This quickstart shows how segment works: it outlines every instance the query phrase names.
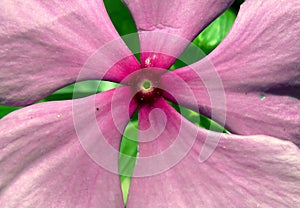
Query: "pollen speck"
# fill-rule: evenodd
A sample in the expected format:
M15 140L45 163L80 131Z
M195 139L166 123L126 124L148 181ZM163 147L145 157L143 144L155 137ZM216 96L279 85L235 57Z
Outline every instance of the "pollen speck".
M146 66L149 66L150 64L151 58L149 56L145 61Z

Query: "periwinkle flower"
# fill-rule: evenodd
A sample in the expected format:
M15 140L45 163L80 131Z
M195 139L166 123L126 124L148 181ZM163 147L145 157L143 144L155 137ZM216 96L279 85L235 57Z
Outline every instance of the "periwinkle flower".
M141 59L140 63L122 41L110 20L101 0L25 0L0 0L0 104L16 106L30 106L14 112L0 120L0 208L41 208L50 207L69 208L124 207L118 174L106 169L111 166L113 170L118 169L118 157L105 148L107 144L118 151L122 133L134 112L138 110L139 128L139 152L126 207L300 207L300 155L299 151L300 123L299 81L300 77L300 2L296 0L247 0L242 6L232 29L222 43L205 58L191 65L168 72L167 70L187 45L189 41L175 41L169 36L178 37L190 41L214 19L231 5L234 0L124 0L134 19L140 35ZM79 81L101 79L124 84L118 88L80 99L32 104L62 87ZM199 128L184 118L169 104L168 100L210 116L220 123L224 122L222 114L226 108L226 119L225 126L232 134L218 133ZM224 93L225 103L214 102L210 96ZM199 153L201 149L213 153L199 163ZM216 73L221 81L221 85L210 85ZM99 48L104 48L100 54L103 59L96 59ZM210 134L218 138L217 142L208 136ZM109 42L115 43L110 47L105 48ZM142 159L151 157L150 162ZM174 145L172 151L167 150Z

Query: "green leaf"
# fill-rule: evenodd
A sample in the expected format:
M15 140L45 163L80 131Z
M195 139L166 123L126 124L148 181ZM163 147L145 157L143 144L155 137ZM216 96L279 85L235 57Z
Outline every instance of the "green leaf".
M139 39L136 26L132 16L126 6L119 0L104 0L104 3L109 16L113 24L121 37L123 38L124 42L127 44L128 48L135 52L139 51L140 46L139 43ZM123 37L122 36L133 33L135 34L129 37L129 39ZM133 54L135 55L138 60L139 58L139 54Z
M7 115L8 114L12 112L21 108L23 107L16 107L4 106L0 105L0 119Z
M85 81L76 83L76 90L77 88L76 98L84 97L95 94L96 93L102 92L121 86L120 84L112 82L106 81L102 81L92 80L90 81ZM73 95L74 89L75 84L72 84L65 87L59 90L58 90L45 98L37 102L37 103L50 101L65 100L69 100L73 99ZM23 108L21 107L1 106L0 104L0 119L6 115L14 111Z
M193 43L200 47L204 52L208 54L209 53L218 46L220 42L224 39L230 30L235 20L236 16L236 14L230 9L228 9L220 16L214 21L203 31L194 39Z
M236 16L235 12L231 9L228 9L220 16L214 21L193 40L193 41L170 68L172 70L186 66L196 62L204 57L219 45L219 44L226 36L230 30L235 20Z
M107 11L110 17L112 22L117 30L121 36L124 35L137 32L137 30L133 19L129 11L125 5L119 0L104 0L104 3Z
M121 86L120 84L112 82L106 81L91 80L89 81L85 81L76 83L76 88L75 87L75 84L70 85L63 88L53 93L47 97L40 101L42 102L46 101L65 100L69 100L73 99L73 95L77 96L75 97L77 98L81 98L86 97L92 95L96 93L102 92ZM74 95L74 90L75 88L76 89L76 93Z
M194 124L205 129L214 131L219 132L227 133L230 134L230 132L226 129L216 122L203 115L196 112L190 109L180 106L169 101L169 105L170 103L175 109L178 112L188 120Z
M196 62L199 60L200 60L206 56L206 55L199 46L198 46L194 44L190 44L184 51L176 61L170 68L170 70L172 70L186 66Z
M136 161L136 158L138 150L138 121L135 115L131 120L130 123L132 125L127 125L126 129L125 127L124 135L121 141L120 149L119 164L120 173L124 172L129 173L130 176L128 176L120 175L121 187L123 195L124 204L126 204L128 196L132 173L133 173ZM125 156L127 156L132 156L129 158Z

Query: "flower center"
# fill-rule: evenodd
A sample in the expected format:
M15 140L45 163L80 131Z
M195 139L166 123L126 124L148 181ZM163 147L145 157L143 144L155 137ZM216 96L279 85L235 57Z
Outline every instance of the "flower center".
M154 86L153 81L147 80L149 79L145 79L143 80L142 80L135 95L135 100L140 104L152 104L155 100L161 96L161 90L157 87L159 86ZM157 85L157 82L156 83Z
M143 81L142 80L141 89L143 92L148 92L153 90L153 86L151 81L146 79Z
M160 88L160 78L163 73L165 73L165 70L161 70L152 68L151 69L147 68L148 69L142 69L138 71L131 74L127 81L129 81L127 83L131 86L134 98L136 102L142 105L143 104L151 104L157 100L162 95L162 91Z

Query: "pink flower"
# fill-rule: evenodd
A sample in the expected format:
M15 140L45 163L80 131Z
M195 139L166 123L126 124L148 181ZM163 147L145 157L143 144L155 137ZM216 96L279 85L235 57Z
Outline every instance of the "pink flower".
M137 61L121 39L110 21L102 1L98 0L50 0L46 1L32 0L0 0L0 104L17 106L31 105L0 119L0 208L57 207L61 208L78 207L124 207L118 174L111 173L118 169L118 156L108 146L117 151L123 131L133 113L139 109L139 154L134 175L148 177L134 177L131 184L127 207L300 207L300 155L299 151L300 123L299 81L300 77L300 2L296 0L247 0L242 6L232 30L222 43L205 58L189 66L170 72L160 70L168 68L187 45L188 41L173 42L178 39L191 40L234 1L230 0L187 0L183 1L155 0L124 0L134 18L140 34L141 54L141 64ZM72 101L59 101L30 105L66 85L80 80L101 79L122 83L124 86L92 96ZM233 134L214 133L197 127L185 119L172 108L166 100L170 100L213 117L220 123L224 122L223 112L226 107L226 126ZM225 91L224 103L211 99L211 94L218 95ZM220 79L222 85L209 85L215 72ZM199 162L199 151L204 150L204 162Z

